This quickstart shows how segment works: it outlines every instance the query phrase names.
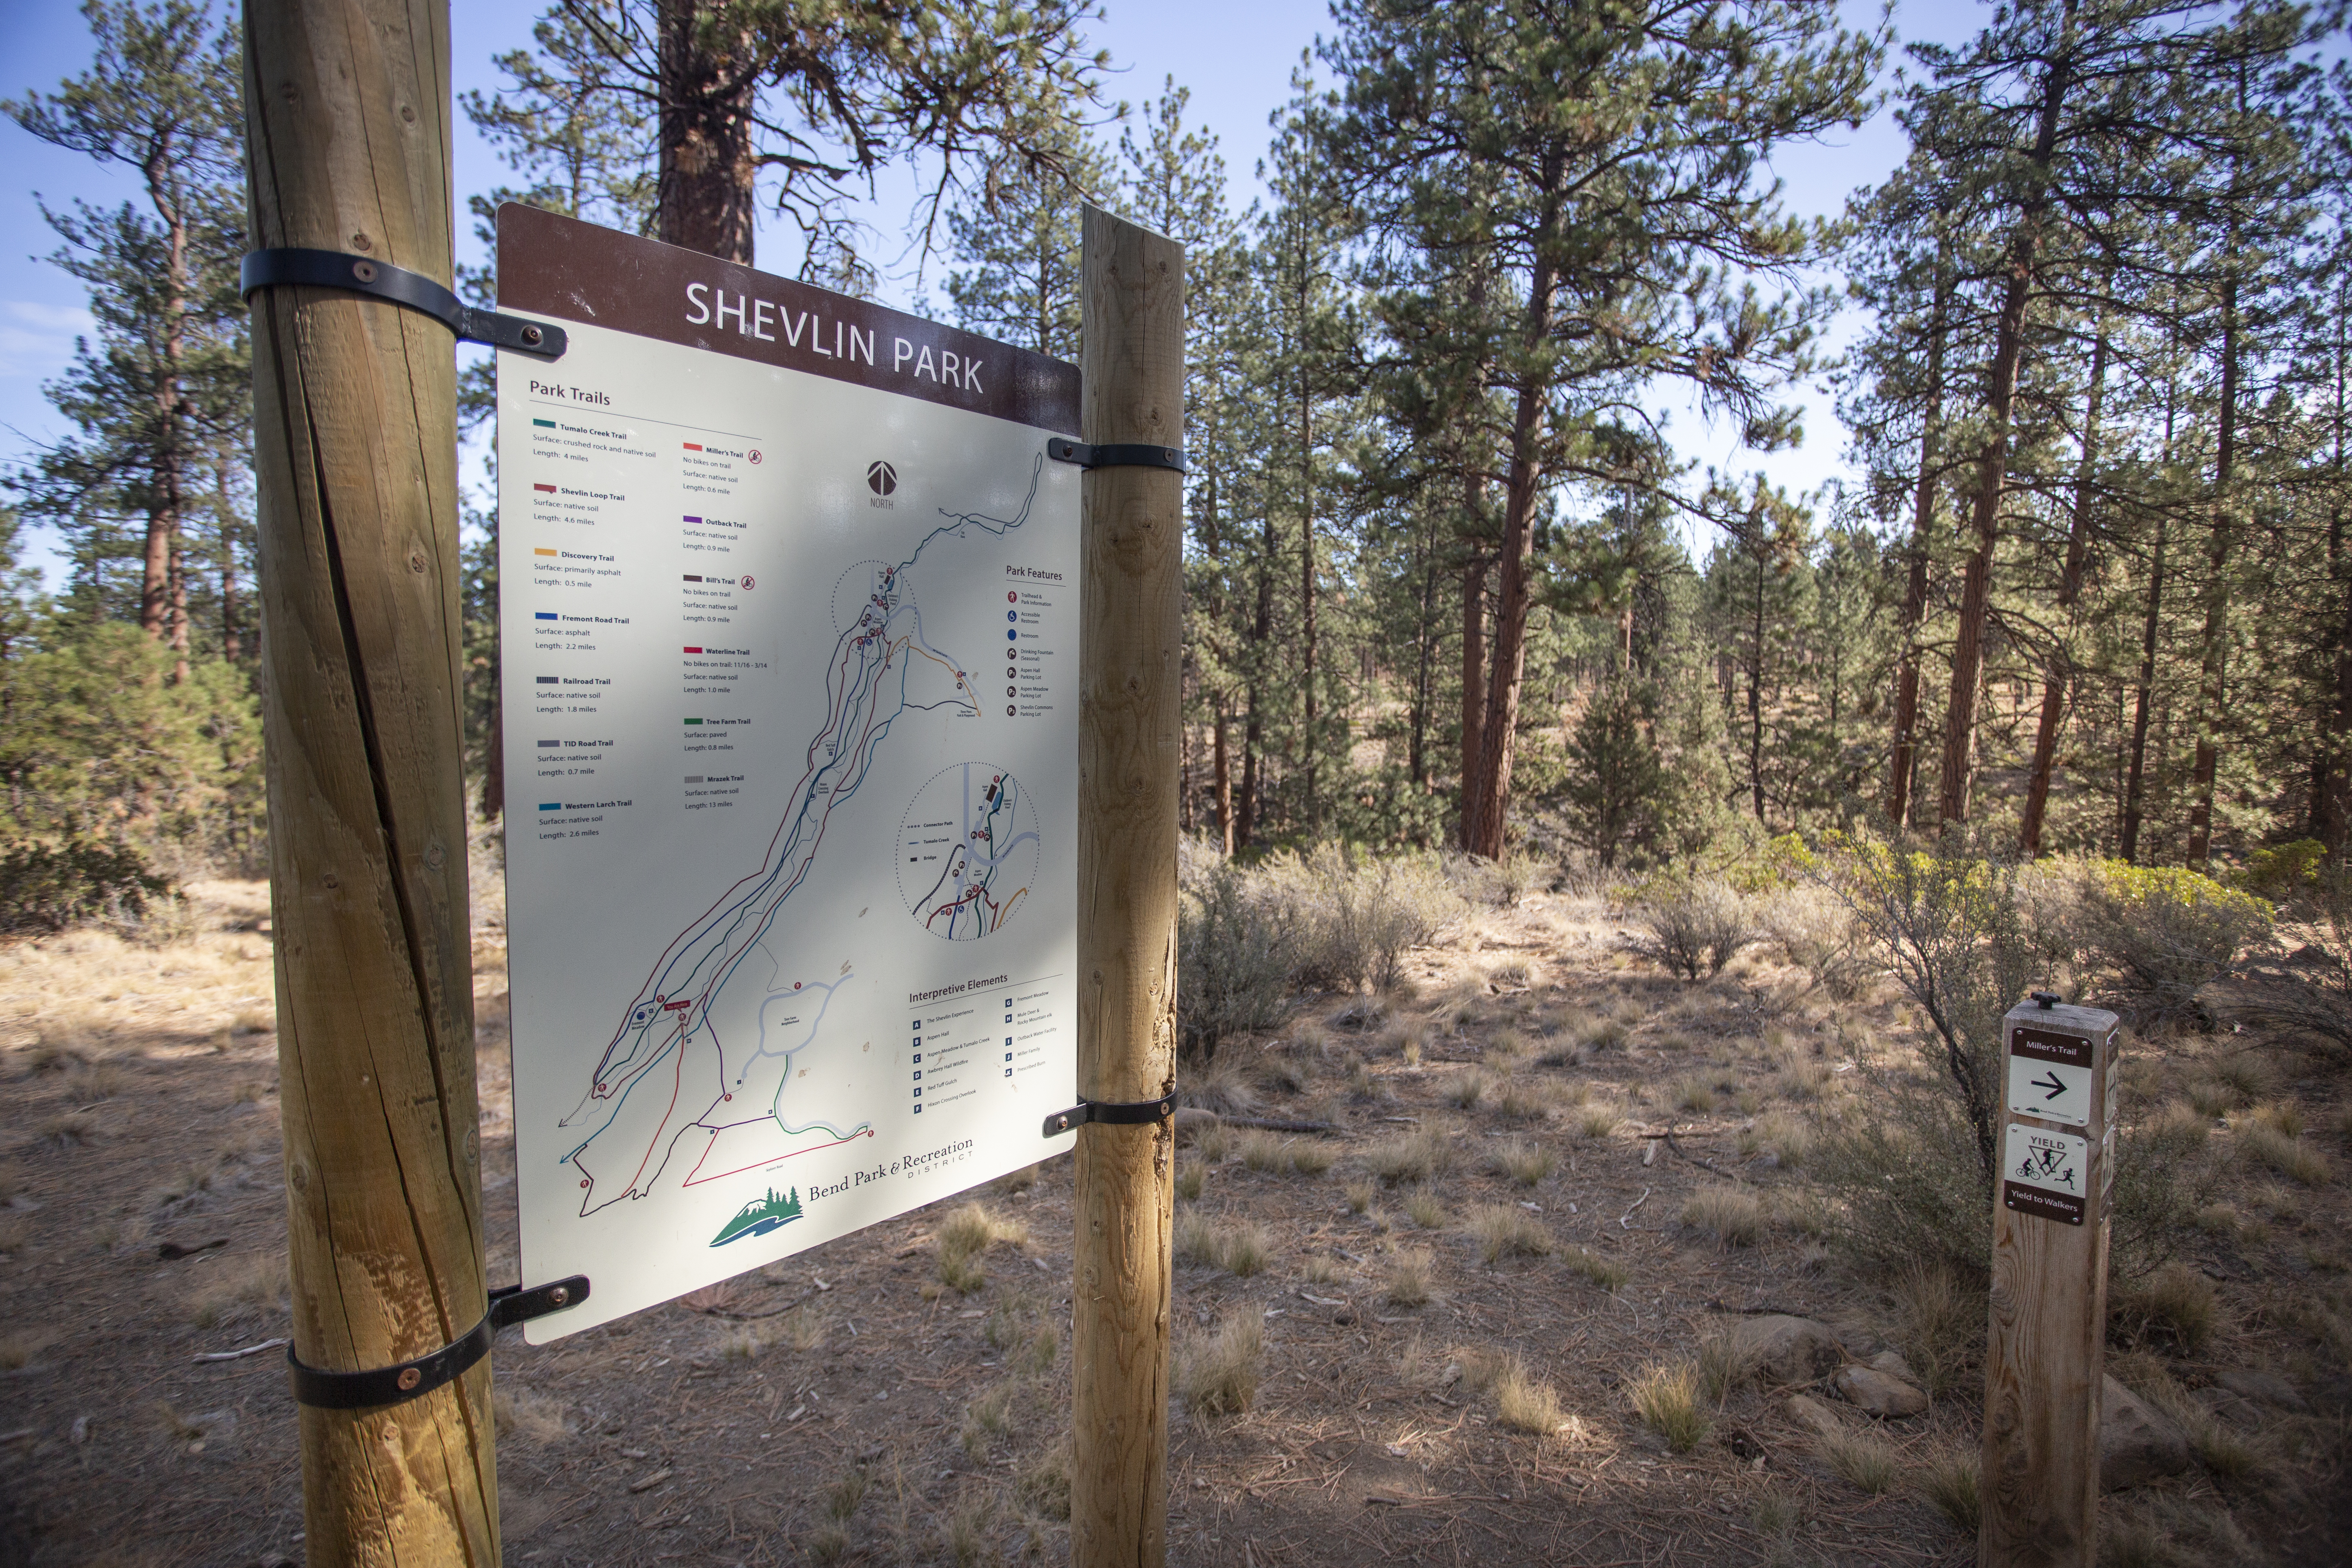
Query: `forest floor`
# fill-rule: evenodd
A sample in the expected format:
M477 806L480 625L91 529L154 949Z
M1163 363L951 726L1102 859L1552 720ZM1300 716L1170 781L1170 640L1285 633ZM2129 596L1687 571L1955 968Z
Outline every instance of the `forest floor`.
M1840 1003L1754 949L1711 982L1684 984L1636 956L1600 901L1542 894L1473 916L1386 997L1310 997L1278 1039L1228 1046L1197 1098L1339 1129L1296 1138L1192 1125L1180 1163L1169 1556L1177 1564L1966 1564L1976 1546L1928 1498L1930 1479L1976 1449L1981 1299L1855 1274L1838 1259L1803 1180L1808 1131L1862 1089L1865 1055L1911 1037L1908 1008L1891 993ZM219 882L194 889L192 925L161 946L85 931L0 951L0 1563L277 1565L302 1558L295 1413L278 1350L205 1361L286 1333L284 1228L266 886ZM507 1333L496 1350L501 1523L508 1561L523 1563L1066 1561L1070 1161L1062 1159L677 1301L537 1349ZM2252 1102L2309 1124L2303 1183L2235 1161L2185 1249L2219 1308L2193 1351L2157 1335L2111 1352L2110 1371L2195 1426L2198 1458L2184 1473L2103 1502L2108 1562L2340 1563L2352 1550L2344 1463L2352 1398L2345 1085L2302 1065L2192 1038L2133 1047L2127 1116L2189 1098L2226 1151ZM1924 1415L1880 1423L1823 1395L1826 1428L1706 1349L1732 1321L1769 1310L1825 1322L1857 1361L1894 1348L1939 1395ZM491 1278L515 1277L501 911L487 893L475 925ZM1636 1389L1675 1396L1676 1366L1698 1373L1685 1452L1634 1411ZM2218 1391L2233 1368L2285 1378L2285 1409ZM975 1199L994 1222L976 1259L951 1244L950 1212ZM1185 1390L1247 1405L1206 1415Z

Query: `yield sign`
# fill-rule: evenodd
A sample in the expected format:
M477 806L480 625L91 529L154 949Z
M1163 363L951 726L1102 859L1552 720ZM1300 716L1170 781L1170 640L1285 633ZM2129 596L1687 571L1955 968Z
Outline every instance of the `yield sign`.
M2013 1054L2008 1059L2008 1107L2011 1112L2075 1126L2088 1125L2093 1068L2065 1065Z

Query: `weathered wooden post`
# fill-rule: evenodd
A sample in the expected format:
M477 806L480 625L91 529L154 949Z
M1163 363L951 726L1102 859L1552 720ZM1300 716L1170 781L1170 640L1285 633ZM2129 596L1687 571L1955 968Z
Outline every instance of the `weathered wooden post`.
M2102 1010L2063 1005L2038 992L2005 1017L2005 1117L1993 1213L1993 1247L1983 1445L1979 1568L2091 1568L2095 1556L2116 1092L2116 1016Z
M246 277L254 310L256 436L268 802L294 1335L309 1560L320 1563L498 1563L470 973L467 836L460 761L459 571L453 332L413 283L452 277L447 0L247 0L244 29L252 244ZM369 285L418 293L408 304L366 294Z
M1174 1079L1182 498L1181 475L1169 468L1111 461L1084 475L1078 890L1078 1093L1089 1103L1129 1106L1170 1094ZM1139 1124L1093 1122L1078 1128L1075 1177L1072 1550L1077 1568L1160 1564L1165 1550L1173 1143L1172 1123L1164 1115ZM1176 243L1089 205L1083 215L1083 434L1087 444L1181 447L1183 418L1183 250Z

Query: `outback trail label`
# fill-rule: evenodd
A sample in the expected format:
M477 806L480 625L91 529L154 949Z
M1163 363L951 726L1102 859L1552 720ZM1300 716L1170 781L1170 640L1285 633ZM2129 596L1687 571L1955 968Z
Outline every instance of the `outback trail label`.
M2081 1226L2087 1213L2087 1141L2082 1137L2011 1123L2007 1124L2002 1169L2003 1205L2014 1211Z

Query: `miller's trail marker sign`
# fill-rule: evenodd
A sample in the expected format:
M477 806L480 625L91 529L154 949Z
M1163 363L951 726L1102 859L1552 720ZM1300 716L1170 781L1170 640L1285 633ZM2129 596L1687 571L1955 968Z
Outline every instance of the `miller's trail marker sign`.
M514 1096L523 1277L592 1279L587 1301L527 1325L534 1342L578 1331L891 1216L1054 1154L1042 1120L1069 1103L1075 1077L1080 469L1048 458L1048 440L1079 434L1078 371L1063 363L827 291L516 205L498 214L499 303L566 328L562 359L499 356L499 553Z

